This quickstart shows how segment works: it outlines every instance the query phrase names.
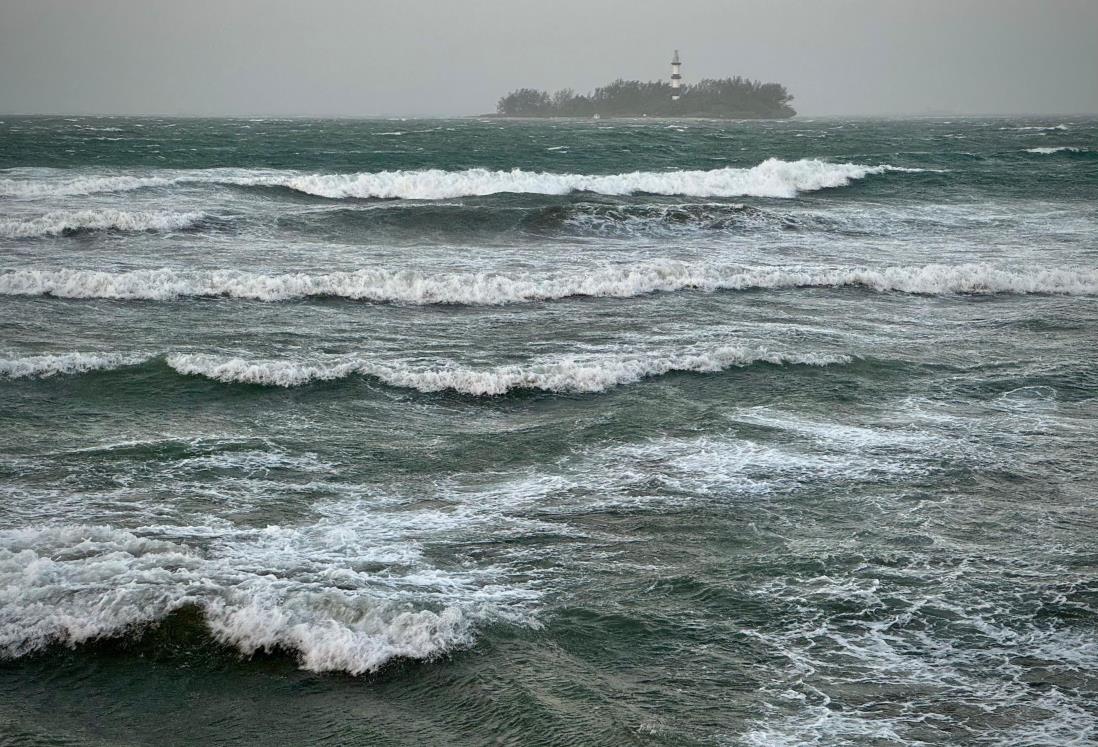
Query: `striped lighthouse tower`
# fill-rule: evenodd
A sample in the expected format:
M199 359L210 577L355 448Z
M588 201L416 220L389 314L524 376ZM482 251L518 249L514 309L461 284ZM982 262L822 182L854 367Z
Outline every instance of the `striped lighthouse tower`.
M678 101L681 93L681 83L682 79L681 70L681 63L678 50L675 50L671 64L672 72L671 77L672 101Z

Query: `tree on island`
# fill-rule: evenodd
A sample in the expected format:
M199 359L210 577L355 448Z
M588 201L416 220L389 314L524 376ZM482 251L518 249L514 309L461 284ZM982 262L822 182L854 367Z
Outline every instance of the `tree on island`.
M741 118L787 118L795 115L795 110L788 104L794 99L782 84L763 83L738 76L723 79L704 79L693 85L681 87L681 99L673 102L671 85L664 81L628 81L619 79L586 95L577 94L571 89L561 89L553 94L529 88L518 89L499 99L496 112L502 116L525 117L559 117L626 116Z

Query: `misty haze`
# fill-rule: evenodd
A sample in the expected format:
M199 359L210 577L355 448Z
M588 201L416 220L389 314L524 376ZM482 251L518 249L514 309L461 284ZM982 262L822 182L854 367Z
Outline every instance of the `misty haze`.
M492 112L498 97L515 88L590 90L615 79L661 80L673 47L685 51L693 80L737 75L785 84L795 94L802 115L1096 113L1098 109L1097 5L1089 0L978 0L924 1L832 0L823 2L696 0L666 3L606 0L381 3L315 2L307 9L287 0L191 0L185 3L135 0L3 0L0 4L0 112L141 115L458 116Z

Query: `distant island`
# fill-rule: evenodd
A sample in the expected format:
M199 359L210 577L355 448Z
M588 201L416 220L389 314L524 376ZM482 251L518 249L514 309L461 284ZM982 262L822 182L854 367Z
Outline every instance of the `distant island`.
M763 83L737 76L723 79L703 79L692 85L675 85L675 81L643 81L619 79L588 94L577 94L571 89L564 89L551 93L530 88L520 88L501 98L497 106L497 115L509 117L662 117L745 119L793 117L797 112L788 104L794 99L783 85L776 83Z

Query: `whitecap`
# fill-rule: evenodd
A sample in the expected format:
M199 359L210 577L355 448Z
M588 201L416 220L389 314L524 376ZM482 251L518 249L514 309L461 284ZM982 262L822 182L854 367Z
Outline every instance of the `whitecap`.
M122 191L187 184L210 184L282 187L308 194L335 199L347 198L416 199L428 200L507 193L520 193L557 195L586 191L609 195L652 194L703 197L730 197L745 196L792 198L801 193L846 186L865 177L891 172L916 173L923 170L885 165L874 166L807 159L788 161L771 158L753 167L698 170L641 171L599 175L527 171L520 169L505 171L478 168L455 172L437 169L330 174L308 174L278 170L220 169L181 171L169 170L139 174L87 174L70 177L65 171L43 176L0 179L0 196L32 198Z
M1088 149L1075 146L1060 146L1058 147L1039 147L1026 149L1027 153L1047 155L1063 152L1079 153L1084 152L1089 152Z
M376 532L365 519L339 515L302 528L271 526L261 530L239 529L230 525L128 529L103 526L70 525L0 531L0 655L17 658L54 644L75 645L127 633L140 626L152 624L185 607L197 608L211 637L248 655L261 651L287 650L295 654L302 669L360 674L376 670L395 657L429 659L472 643L476 626L494 620L536 625L527 609L537 595L528 590L494 582L495 569L443 571L427 564L414 541L385 535L393 526ZM385 573L374 574L357 568L385 564Z
M660 260L544 274L429 273L407 270L368 269L349 272L269 275L238 271L144 270L116 273L88 270L13 270L0 273L0 295L51 296L76 299L93 298L145 300L168 300L184 297L223 297L269 301L322 297L419 305L434 304L494 305L563 299L576 296L626 298L657 292L813 288L867 288L875 291L921 294L1025 294L1098 295L1098 269L1003 266L976 263L878 267L788 266L742 266L711 263Z
M0 238L29 238L58 235L75 231L92 230L109 230L133 232L150 231L169 232L193 227L205 217L202 213L194 212L146 211L129 211L113 209L89 209L73 211L53 211L37 217L26 219L0 219Z
M785 353L731 345L707 348L586 356L563 356L489 368L472 368L451 362L430 366L402 361L375 360L356 358L323 362L276 360L253 361L202 354L174 354L167 357L167 365L182 374L197 375L223 382L292 387L312 382L342 379L352 375L371 376L390 386L414 389L426 393L448 391L477 396L496 396L517 390L537 390L559 393L595 393L672 372L718 372L732 367L763 363L778 365L824 365L849 362L849 356L812 353Z
M110 353L67 352L69 353L5 357L0 359L0 377L15 378L46 378L59 375L81 374L99 370L111 370L126 366L135 365L147 360L147 356Z

